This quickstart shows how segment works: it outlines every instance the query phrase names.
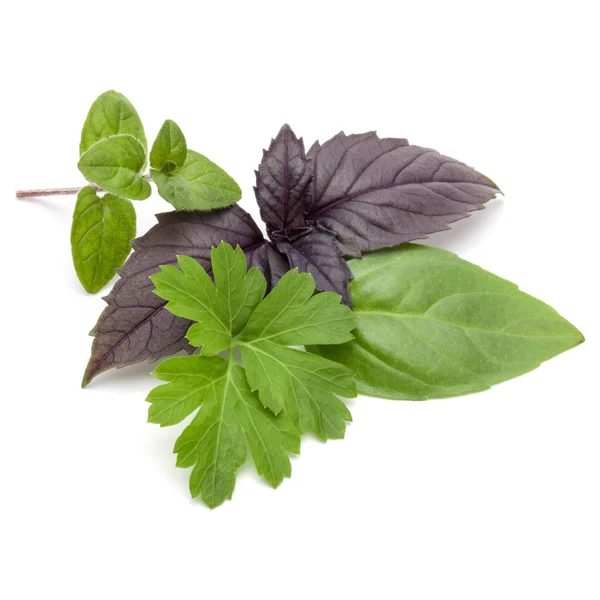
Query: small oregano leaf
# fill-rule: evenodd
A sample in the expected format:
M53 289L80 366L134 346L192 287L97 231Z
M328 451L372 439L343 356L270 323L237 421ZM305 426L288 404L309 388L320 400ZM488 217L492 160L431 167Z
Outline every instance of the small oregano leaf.
M166 120L160 130L150 152L150 164L151 168L166 173L170 173L180 168L184 165L187 155L187 144L184 136L178 125L173 120Z
M151 173L160 195L178 210L202 210L206 211L225 207L233 204L241 199L241 190L235 181L221 168L204 156L192 150L188 150L185 161L182 167L170 173L152 169Z
M99 96L91 106L82 130L80 145L80 154L84 153L93 145L105 139L120 135L129 135L139 142L145 153L148 148L143 126L136 110L126 97L115 91L107 91Z
M361 260L352 260L349 264L354 275L350 288L357 323L354 341L338 346L319 346L314 349L317 353L345 365L356 373L358 392L374 396L397 399L418 400L459 395L486 389L495 384L530 371L556 355L583 342L583 335L552 308L519 290L517 286L461 259L451 252L414 244L404 244L397 248L367 255Z
M136 216L131 201L108 193L100 199L93 187L87 186L79 192L74 210L71 233L71 246L74 265L79 279L86 291L96 293L106 285L114 276L116 271L123 263L131 250L130 243L136 232Z
M142 173L146 160L146 156L139 142L130 136L119 136L104 140L91 147L81 156L78 167L85 177L106 190L130 199L143 200L149 197L151 193L150 184L143 178Z
M81 134L79 169L86 178L108 191L130 199L143 200L150 196L151 190L149 183L142 176L147 160L147 143L142 123L133 106L123 95L110 90L100 95L90 108Z

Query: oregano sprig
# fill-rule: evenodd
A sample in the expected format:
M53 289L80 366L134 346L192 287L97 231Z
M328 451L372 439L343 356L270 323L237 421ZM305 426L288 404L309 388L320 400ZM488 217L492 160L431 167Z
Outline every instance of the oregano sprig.
M66 188L54 190L33 190L16 193L19 198L49 195L78 194L73 216L71 247L73 262L79 279L86 291L94 293L103 288L114 276L116 269L122 266L129 253L129 242L136 237L136 216L131 200L146 200L151 194L151 181L155 181L160 195L176 208L190 210L211 210L235 204L241 197L241 190L234 180L222 169L203 155L188 149L185 137L176 123L170 120L165 121L154 142L150 154L150 174L144 174L148 161L148 146L142 121L130 101L117 91L107 91L99 96L90 108L82 129L78 168L91 185L81 188Z

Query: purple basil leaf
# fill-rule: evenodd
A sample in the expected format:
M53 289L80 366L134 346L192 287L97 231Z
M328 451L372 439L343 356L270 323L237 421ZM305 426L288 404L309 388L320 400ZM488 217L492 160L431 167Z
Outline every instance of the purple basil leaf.
M286 230L304 226L304 195L311 176L309 165L306 157L302 138L298 139L290 127L286 123L280 130L276 138L272 140L268 150L263 151L263 158L256 173L256 187L254 188L262 219L266 223L268 231Z
M92 333L95 337L89 362L83 380L83 385L87 385L96 375L111 368L124 366L147 360L154 361L184 349L189 352L193 350L184 337L190 325L189 321L176 317L163 308L167 302L153 293L154 286L148 277L158 271L160 265L176 264L176 255L187 255L196 258L201 265L210 272L210 249L223 241L239 246L245 251L249 267L258 266L263 271L269 285L273 285L289 267L285 258L265 239L250 215L235 205L222 210L210 212L193 211L189 212L175 211L158 215L158 223L144 235L133 242L134 251L119 272L120 278L109 295L105 299L108 305L101 315Z
M448 228L450 223L465 217L472 211L481 209L483 204L495 196L499 189L491 180L462 163L442 155L433 150L409 145L405 139L380 139L374 132L347 136L342 132L321 146L317 143L310 148L308 156L312 161L314 178L309 188L306 220L317 223L334 232L345 247L347 254L397 245Z
M348 285L351 272L344 259L344 250L331 232L318 228L303 228L284 232L276 232L272 234L279 251L286 255L292 268L297 267L300 271L309 273L313 276L317 289L321 291L332 291L341 295L344 303L351 306Z
M267 240L263 240L262 243L252 246L245 251L248 264L248 268L255 266L261 269L267 280L269 290L276 285L279 280L290 268L289 262L283 254L276 249L275 245Z

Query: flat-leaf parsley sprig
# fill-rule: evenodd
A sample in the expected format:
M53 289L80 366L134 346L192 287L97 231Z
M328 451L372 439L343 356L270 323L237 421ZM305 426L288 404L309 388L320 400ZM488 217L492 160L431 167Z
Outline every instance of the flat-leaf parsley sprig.
M152 277L156 294L167 301L167 311L194 322L187 332L187 339L193 346L201 348L199 355L171 358L162 362L154 372L155 376L166 383L149 392L149 421L165 426L178 423L196 411L196 415L175 443L178 467L191 467L190 488L192 496L200 496L208 506L215 507L232 496L238 468L245 462L248 446L258 473L274 488L292 474L288 453L299 453L300 433L311 431L322 439L343 437L346 421L351 420L350 413L338 396L354 397L356 393L352 372L342 365L289 346L342 343L353 340L354 316L338 295L331 292L315 293L314 279L308 274L290 270L265 298L267 282L258 268L248 270L244 252L223 242L211 250L213 281L205 269L194 259L186 256L178 256L178 268L168 264ZM236 362L236 351L239 347L243 364Z

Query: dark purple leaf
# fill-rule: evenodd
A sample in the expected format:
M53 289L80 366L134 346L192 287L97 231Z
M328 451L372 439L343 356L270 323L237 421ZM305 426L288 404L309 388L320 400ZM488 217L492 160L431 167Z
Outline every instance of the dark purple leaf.
M276 249L275 245L264 239L260 244L254 245L244 251L245 252L249 268L255 266L259 267L267 279L269 291L290 268L288 261L284 255Z
M249 266L258 266L265 274L268 284L273 285L288 268L285 257L278 253L272 244L265 240L251 216L238 206L234 205L222 210L211 212L185 212L175 211L158 215L158 224L133 243L134 252L119 272L120 278L109 295L105 299L108 305L91 334L95 336L91 356L83 380L84 386L100 373L114 367L121 367L146 360L153 361L182 350L192 351L184 337L190 325L189 321L176 317L163 308L167 302L153 294L154 286L148 277L158 271L160 265L176 264L176 255L187 255L196 258L205 269L210 270L210 249L223 241L239 246L245 251Z
M344 253L343 249L332 233L318 228L304 228L285 232L274 232L273 237L279 251L285 254L292 268L297 267L301 271L310 273L314 278L317 289L321 291L332 291L341 295L344 303L351 306L348 285L351 272L344 259Z
M308 162L306 158L302 138L298 139L290 127L286 123L280 130L276 138L272 140L268 150L263 152L263 158L256 174L256 187L254 188L262 219L266 224L269 232L296 228L304 225L304 195L311 176Z
M494 197L499 190L491 180L462 163L444 156L433 150L409 145L405 139L380 139L374 132L347 136L342 132L321 146L317 142L309 151L308 156L312 163L314 177L309 189L306 220L317 223L334 232L349 254L397 245L448 228L449 224L467 216L469 212L482 208L482 204Z

